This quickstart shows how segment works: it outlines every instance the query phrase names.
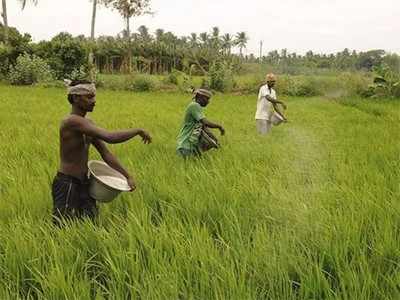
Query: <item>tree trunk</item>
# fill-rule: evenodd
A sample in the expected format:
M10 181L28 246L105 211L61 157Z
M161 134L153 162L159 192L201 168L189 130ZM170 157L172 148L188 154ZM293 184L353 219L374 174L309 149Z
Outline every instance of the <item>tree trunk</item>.
M131 42L130 25L130 18L128 15L126 18L126 30L128 45L128 73L131 74L132 56L132 47Z
M126 30L127 38L130 42L130 18L128 17L126 17Z
M88 59L88 63L90 80L94 82L95 80L95 73L96 68L94 64L94 55L93 50L95 39L95 24L96 16L97 4L97 0L93 0L92 20L91 23L91 42L89 55Z
M4 31L5 41L7 44L8 40L8 26L7 9L6 0L2 0L2 14L4 26Z
M97 4L97 0L93 0L93 7L92 14L91 31L91 37L92 41L94 40L95 36L95 22L96 18Z

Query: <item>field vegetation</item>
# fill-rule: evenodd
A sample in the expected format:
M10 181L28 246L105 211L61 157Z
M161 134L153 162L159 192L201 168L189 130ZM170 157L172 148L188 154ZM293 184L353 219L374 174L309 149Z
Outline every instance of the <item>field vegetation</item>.
M90 117L101 126L111 129L139 126L147 128L154 135L154 144L146 146L137 141L111 147L125 165L134 172L138 182L138 191L123 195L110 204L102 205L98 224L76 223L62 229L54 228L51 222L51 205L50 184L58 166L58 123L69 110L64 89L0 85L0 138L0 299L303 299L395 299L399 297L400 264L399 205L399 102L391 100L367 100L345 97L340 99L287 97L289 123L275 128L267 138L256 136L253 119L256 95L218 94L207 109L207 117L220 121L226 127L227 135L221 139L222 149L205 154L202 159L183 161L175 153L175 139L190 95L176 92L137 93L126 91L99 90L96 110ZM94 151L91 158L99 158Z
M0 31L0 229L0 299L334 299L400 299L400 101L400 55L379 49L362 52L348 49L332 54L309 52L301 54L283 50L260 49L260 55L246 54L245 48L250 37L246 32L224 33L214 26L207 32L178 36L161 28L152 33L144 26L133 29L130 21L140 15L153 13L149 0L95 0L87 4L93 7L90 38L63 32L46 41L34 42L28 33L22 33L8 23L6 0L2 0ZM97 84L97 106L90 118L108 130L143 126L153 135L153 144L144 146L139 140L109 147L136 177L138 187L135 192L123 194L111 203L101 205L97 223L78 222L57 229L51 222L52 203L50 186L59 164L59 122L70 110L63 79L90 79ZM220 139L221 149L208 152L200 159L182 160L175 154L176 140L186 106L191 100L191 89L200 87L209 88L215 95L206 111L207 117L223 125L228 133ZM277 74L277 94L289 107L286 113L289 122L274 128L267 137L256 135L254 116L258 90L269 72ZM103 5L118 12L124 20L125 28L116 36L95 36L96 8ZM22 7L39 2L20 0ZM99 155L91 149L91 159L99 159Z

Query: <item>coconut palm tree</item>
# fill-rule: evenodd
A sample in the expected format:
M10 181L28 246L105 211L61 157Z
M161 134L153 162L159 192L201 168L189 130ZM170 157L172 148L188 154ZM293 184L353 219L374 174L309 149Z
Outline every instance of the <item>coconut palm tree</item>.
M234 43L233 36L231 34L227 33L222 36L222 47L226 52L227 54L231 54L231 49Z
M128 38L130 38L130 20L132 17L139 16L147 14L152 14L150 7L150 0L101 0L106 6L110 6L114 9L118 11L122 17L126 20L126 30Z
M91 27L91 40L93 41L95 37L95 24L97 8L97 0L93 0L92 14Z
M6 0L2 0L2 11L1 15L3 19L4 31L5 39L7 42L8 38L8 26L7 9L7 5Z
M131 61L132 49L131 40L130 23L130 19L134 17L154 13L150 9L150 0L101 0L106 6L110 6L114 9L118 11L121 16L125 19L126 23L126 35L128 46L128 65L129 73L131 73Z
M247 41L248 43L249 38L246 33L247 32L238 32L236 35L236 37L235 44L239 47L240 51L240 56L243 56L242 51L242 49L246 47Z
M22 5L22 9L24 9L28 1L29 0L20 0L20 1ZM36 0L30 0L30 2L31 2L35 5L37 5L38 1Z
M140 39L145 42L151 41L151 36L149 32L149 30L146 26L142 25L138 28L138 30Z
M165 31L162 29L157 29L155 32L155 37L157 42L160 42L163 38Z
M94 80L95 74L94 57L93 50L95 39L95 22L96 18L97 6L98 0L93 0L92 12L91 27L91 41L92 43L90 47L89 57L88 58L89 68L91 68L90 73L91 80Z
M198 38L197 33L191 33L189 37L189 42L190 48L193 48L197 46L198 44Z
M4 31L5 39L7 42L8 38L8 25L7 6L7 2L6 0L2 0L2 11L1 15L3 19ZM20 1L22 5L22 9L24 9L28 1L29 0L18 0ZM36 0L31 0L29 1L36 5L38 1Z
M220 36L219 38L220 33L220 29L217 27L213 27L212 29L211 36L210 40L211 40L212 47L217 48L215 49L219 48L220 44Z
M209 42L209 36L207 32L202 32L201 34L200 32L199 39L201 42L203 46L207 46Z

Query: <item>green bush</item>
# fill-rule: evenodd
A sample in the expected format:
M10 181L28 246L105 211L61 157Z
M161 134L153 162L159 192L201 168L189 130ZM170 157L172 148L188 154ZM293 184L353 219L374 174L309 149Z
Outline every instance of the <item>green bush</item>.
M70 76L66 76L71 80L73 81L76 80L89 80L89 75L85 66L81 66L80 68L77 68L72 71L69 75Z
M294 95L295 96L314 96L321 95L322 93L316 80L312 77L306 77L306 78L297 82L297 89Z
M12 27L8 27L8 33L7 42L5 39L5 28L0 23L0 77L7 78L9 74L10 66L16 64L16 61L19 56L25 53L33 54L33 43L31 43L31 36L28 34L21 34L17 29Z
M74 38L70 33L60 33L50 41L41 42L37 46L37 51L38 55L46 59L54 72L58 79L63 79L69 76L74 70L79 69L83 65L87 65L87 58L88 54L82 42L79 38Z
M202 78L201 81L200 88L209 89L210 89L210 80L207 78Z
M393 98L400 98L400 75L398 72L394 72L388 65L382 64L381 66L373 68L375 75L373 80L373 84L369 86L369 90L373 92L373 97L380 98L384 97Z
M140 92L151 91L155 90L157 86L157 82L151 77L147 75L139 75L135 77L134 76L133 82L131 86L131 89L134 91Z
M131 90L134 78L132 75L118 75L102 74L98 74L97 78L96 79L96 86L99 87L110 90Z
M264 84L264 76L257 74L255 75L247 75L238 77L238 81L236 83L235 81L234 90L235 92L246 93L257 93L259 92L259 88Z
M233 73L231 66L222 62L216 62L213 63L213 64L210 68L209 74L209 78L210 88L221 92L228 92L232 90L234 88L235 84Z
M196 85L194 81L193 77L187 74L182 72L182 78L179 82L178 87L181 92L186 93L191 92L192 88Z
M169 84L178 85L178 76L177 72L173 71L167 75L164 79L164 83Z
M12 51L12 47L9 46L3 43L0 43L0 78L4 77L6 76L9 69L10 62L9 61L9 57Z
M53 80L53 76L52 72L50 68L45 61L38 57L34 56L30 56L27 54L22 54L17 59L16 65L10 67L9 79L11 84L18 85L31 85L36 83L49 81Z
M368 76L364 75L366 74L352 73L347 72L342 74L338 77L339 82L338 83L346 93L347 96L357 96L368 97L371 93L369 86L372 82L372 81Z
M279 94L290 96L308 96L308 97L320 95L323 93L321 86L321 82L318 82L315 78L308 76L279 76L277 83L277 90Z
M313 96L322 95L324 90L326 86L330 85L326 77L321 78L317 77L305 76L301 76L279 75L277 77L277 81L275 89L279 95L295 96ZM254 75L252 76L245 76L244 78L240 78L238 82L237 87L235 87L235 91L243 92L248 93L258 93L260 87L265 84L264 76L260 75Z
M83 65L79 67L81 68L74 69L68 76L65 76L72 81L77 80L85 80L93 82L96 84L96 87L104 87L104 83L103 79L95 68L90 68L89 66Z
M65 82L60 80L53 80L51 81L41 82L37 84L37 86L45 88L60 88L65 89Z

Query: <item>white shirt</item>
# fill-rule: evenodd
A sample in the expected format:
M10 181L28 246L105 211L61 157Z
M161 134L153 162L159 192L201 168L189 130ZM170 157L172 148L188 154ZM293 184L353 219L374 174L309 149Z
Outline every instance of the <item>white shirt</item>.
M255 119L270 120L274 112L272 103L265 98L268 95L274 99L276 99L276 93L274 89L269 89L267 83L260 88L258 97L256 114L255 115Z

